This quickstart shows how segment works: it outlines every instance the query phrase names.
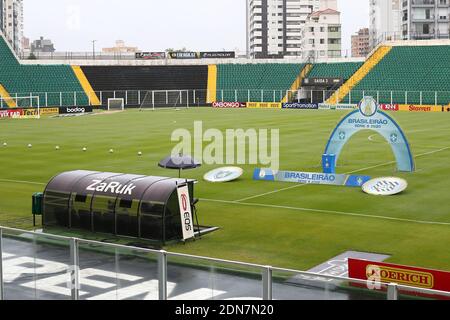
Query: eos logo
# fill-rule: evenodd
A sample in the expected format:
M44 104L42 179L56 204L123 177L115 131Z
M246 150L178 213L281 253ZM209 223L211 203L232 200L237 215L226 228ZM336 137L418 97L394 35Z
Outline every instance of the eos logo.
M67 108L67 112L70 113L85 113L85 108L75 107L77 108Z
M191 216L190 212L188 212L187 200L187 196L186 194L182 194L181 197L182 211L184 212L183 215L184 223L186 232L187 231L191 231L192 229L192 223Z

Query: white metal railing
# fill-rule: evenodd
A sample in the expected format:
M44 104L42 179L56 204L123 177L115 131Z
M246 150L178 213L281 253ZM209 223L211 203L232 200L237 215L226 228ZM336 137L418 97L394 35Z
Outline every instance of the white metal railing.
M450 298L450 292L446 292L401 285L393 283L377 283L376 290L372 290L374 282L338 276L334 276L268 266L213 258L141 248L89 240L74 238L4 227L0 227L0 301L7 298L7 289L12 283L5 284L4 275L14 271L8 269L8 262L4 267L5 240L12 239L25 244L25 240L32 242L27 245L34 251L33 245L37 245L40 237L60 242L59 244L45 244L47 252L59 248L68 248L70 253L70 266L67 266L67 277L71 279L68 284L70 288L70 299L75 300L80 299L80 288L83 281L80 277L81 267L84 263L83 258L80 254L80 248L84 250L84 246L89 245L97 248L95 254L102 255L109 249L118 250L126 250L131 252L135 255L139 254L150 254L156 262L157 272L157 296L159 300L168 300L168 266L176 259L181 263L185 262L191 276L198 269L224 265L235 267L234 272L237 277L245 277L249 275L242 270L251 268L261 278L261 283L255 282L255 286L260 286L261 292L260 299L265 300L273 300L283 290L301 287L301 282L292 287L287 285L279 286L280 282L276 280L279 274L288 274L289 279L298 279L307 283L302 288L307 294L314 286L326 288L329 297L333 296L333 286L337 287L339 292L349 291L352 285L358 286L360 290L376 293L389 300L397 300L401 297L414 298L416 295L435 298ZM277 292L273 293L275 284ZM98 248L103 248L99 254ZM149 258L148 263L154 263ZM188 262L195 262L189 265ZM40 252L44 252L41 247ZM149 286L148 290L153 290Z
M282 102L287 96L288 102L309 103L326 103L337 90L317 90L303 88L294 91L288 90L273 90L245 89L208 91L204 89L194 90L131 90L99 91L87 93L81 92L46 92L12 93L10 99L0 98L0 108L7 108L12 99L20 107L34 107L91 106L95 106L92 100L94 95L100 100L100 106L107 107L109 98L124 98L124 105L129 108L136 107L145 107L149 108L179 106L204 106L215 97L215 101L220 102ZM342 101L330 101L334 104L357 104L365 96L369 95L375 97L378 103L387 104L422 105L448 106L450 102L450 91L410 91L388 90L351 90Z

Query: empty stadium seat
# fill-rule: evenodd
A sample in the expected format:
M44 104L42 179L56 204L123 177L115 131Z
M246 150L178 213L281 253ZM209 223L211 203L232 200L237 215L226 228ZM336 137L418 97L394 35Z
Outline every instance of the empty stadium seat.
M318 63L313 65L313 68L308 76L310 78L341 78L345 80L349 79L363 64L363 62L348 62L350 63L344 62L346 63Z
M380 103L391 103L391 90L393 102L400 104L436 104L447 105L450 101L450 46L399 46L393 48L370 72L358 85L354 87L351 93L352 102L357 101L362 98L363 94L368 95L379 96ZM349 95L344 99L344 103L349 101ZM405 91L408 91L408 96L405 95Z
M217 99L225 101L239 101L243 102L250 101L264 101L268 102L277 101L281 101L304 67L304 64L223 64L218 66L217 85Z
M0 36L0 82L6 89L12 97L20 97L39 96L39 105L59 106L62 101L62 106L84 105L88 105L88 99L70 66L66 65L21 65L12 52L2 36ZM47 91L47 98L45 94Z

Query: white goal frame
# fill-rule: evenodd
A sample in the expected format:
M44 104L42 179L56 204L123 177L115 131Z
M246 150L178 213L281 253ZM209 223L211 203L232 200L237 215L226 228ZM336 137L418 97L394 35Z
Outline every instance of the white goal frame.
M189 109L190 105L189 96L189 90L140 90L139 93L139 101L140 105L139 110L142 111L149 110L153 111L157 109L163 109L184 108Z
M122 98L108 98L108 103L107 105L108 111L117 110L121 110L121 111L125 110L125 100ZM120 109L114 108L111 109L111 103L114 102L121 102L121 107Z

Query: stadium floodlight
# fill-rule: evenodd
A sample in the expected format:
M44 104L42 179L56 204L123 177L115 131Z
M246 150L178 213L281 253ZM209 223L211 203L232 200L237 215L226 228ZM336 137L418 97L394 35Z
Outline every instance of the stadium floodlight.
M108 101L108 111L118 110L122 110L121 111L125 109L124 99L122 98L109 98Z

